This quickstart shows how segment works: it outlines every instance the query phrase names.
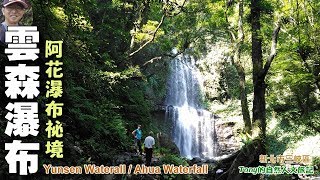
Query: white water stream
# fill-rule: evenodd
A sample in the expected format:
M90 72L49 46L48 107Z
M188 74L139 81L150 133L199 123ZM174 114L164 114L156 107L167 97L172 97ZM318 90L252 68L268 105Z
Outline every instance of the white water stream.
M178 147L182 156L189 158L195 157L208 158L212 158L216 156L215 125L214 116L209 112L203 109L200 104L201 94L201 88L203 81L200 73L195 64L195 60L192 56L186 55L178 55L171 63L171 73L168 82L168 90L165 104L167 105L166 114L167 119L172 120L174 125L172 135L174 142Z

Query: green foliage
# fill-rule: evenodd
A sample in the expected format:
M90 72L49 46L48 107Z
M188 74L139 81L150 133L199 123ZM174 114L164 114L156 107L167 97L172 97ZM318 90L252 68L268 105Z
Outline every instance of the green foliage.
M136 123L141 123L147 127L150 121L150 102L146 101L144 93L146 88L146 83L143 79L144 75L139 66L126 63L129 59L126 55L129 47L131 23L133 19L126 13L131 10L130 5L121 1L103 2L90 0L86 1L78 1L72 0L67 2L57 1L43 2L45 1L33 1L34 21L44 39L51 40L63 40L63 66L64 80L63 85L64 119L66 126L65 132L68 136L65 141L67 154L73 155L61 160L65 163L77 162L77 164L86 163L89 158L91 162L102 163L111 162L114 155L126 150L131 146L130 134ZM151 21L150 26L146 26L146 31L157 24ZM74 159L81 151L83 159Z
M136 42L141 42L151 40L153 37L154 32L155 32L157 27L159 23L158 21L154 21L148 20L147 24L143 25L142 29L137 32L136 31L135 38L138 41ZM163 29L162 31L161 29L157 31L156 37L158 37L164 34Z
M319 112L315 113L316 115L309 117L310 116L300 116L299 111L293 109L278 114L279 122L275 126L269 133L267 137L267 145L269 154L282 154L286 149L294 147L295 143L304 138L308 136L312 136L317 134L317 130L313 128L319 123L315 122L319 119L316 119L319 115ZM315 119L311 118L314 117Z
M241 139L241 144L242 142L244 146L246 146L250 144L254 140L253 137L252 138L249 134L245 133L240 133L239 136Z
M220 87L223 87L225 83L226 90L225 88L226 94L225 96L236 99L239 99L240 92L239 85L239 77L237 73L236 68L232 65L228 63L224 63L224 68L222 74L222 79Z
M170 149L165 148L163 147L159 147L161 148L157 148L155 151L156 154L170 154Z
M316 91L319 88L316 83L318 76L318 61L315 57L319 53L314 47L318 45L314 38L316 38L318 34L314 34L314 29L319 23L319 18L314 16L313 11L319 4L315 3L310 3L309 5L305 5L301 2L297 0L296 4L284 3L280 11L283 13L284 22L283 27L287 32L282 33L279 40L280 44L279 52L273 66L269 82L271 84L269 89L273 92L269 96L270 107L274 109L278 112L291 111L298 111L299 114L307 117L309 113L316 111L319 109ZM297 11L293 13L292 9L296 9ZM310 19L314 19L311 23ZM304 11L299 7L304 8ZM293 16L294 18L290 20Z
M292 179L292 175L284 174L280 175L270 175L266 177L270 180L291 180Z
M187 161L179 156L168 154L170 155L167 155L161 158L161 161L165 164L183 165L186 166L188 165Z
M314 157L312 160L312 164L315 168L315 175L320 175L320 157Z
M172 165L171 164L178 166L181 165L185 166L189 166L186 160L183 158L179 156L170 154L168 154L164 156L159 160L164 164ZM162 176L166 179L191 179L191 176L189 175L180 175L173 174L169 175L164 175Z
M130 139L130 132L135 128L136 124L142 124L148 129L162 129L153 125L150 113L154 105L162 103L166 92L166 81L169 70L167 60L171 58L171 51L174 47L180 52L190 49L192 53L200 57L211 49L208 44L219 41L230 42L229 33L237 31L238 10L233 3L226 9L227 5L225 1L215 0L189 0L182 9L171 3L163 5L164 1L129 1L123 0L101 1L90 0L84 1L72 0L68 1L54 0L50 1L32 0L34 15L33 23L38 27L42 39L40 43L43 47L44 40L63 40L63 64L64 81L63 85L64 117L66 130L69 134L65 141L70 157L63 159L64 163L72 162L83 163L89 159L93 162L101 162L110 161L114 154L127 150L131 144ZM274 19L274 15L282 15L284 20L282 31L280 32L278 53L267 76L267 94L268 112L275 112L275 116L279 121L275 129L271 131L268 139L269 143L269 152L282 153L291 143L301 139L303 135L312 135L319 130L320 109L317 82L319 78L319 34L320 20L317 11L320 7L319 2L311 1L306 4L299 0L295 3L291 4L285 2L281 4L276 0L261 1L260 7L263 12L261 19L262 28L260 32L263 42L263 54L265 60L269 52ZM222 77L218 88L222 95L220 100L227 99L237 99L239 95L238 76L234 67L227 63L220 67ZM165 20L157 33L154 41L133 57L127 56L132 50L131 44L132 36L136 43L134 48L153 38L152 34L160 22L164 9L168 10ZM251 44L250 33L251 29L249 24L244 21L245 41L241 48L243 54L250 54ZM165 163L179 165L187 165L187 160L173 155L166 155L161 160ZM212 95L202 102L209 103L219 96ZM245 3L245 18L249 13L248 4ZM233 104L227 113L232 113L237 107ZM206 67L201 70L210 72L211 67L204 63ZM246 65L245 70L246 74L251 74L251 69ZM148 61L157 56L162 56L161 60ZM46 103L47 99L43 97L40 101L42 105ZM167 154L166 149L160 149L160 152ZM74 159L81 154L82 159ZM45 115L40 119L45 122ZM45 139L44 134L38 139ZM171 179L177 177L170 174ZM214 61L211 65L218 66ZM81 150L75 150L75 146ZM208 82L207 86L213 85Z

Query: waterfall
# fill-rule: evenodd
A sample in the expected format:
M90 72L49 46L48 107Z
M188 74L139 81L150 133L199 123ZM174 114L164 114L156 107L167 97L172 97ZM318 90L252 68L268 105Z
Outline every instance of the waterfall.
M180 55L171 61L171 73L167 83L168 87L165 104L167 105L166 114L166 118L173 122L172 138L179 149L182 156L189 158L195 157L208 158L212 158L216 156L216 145L215 123L213 115L208 111L204 110L201 105L201 92L202 80L201 75L195 64L195 59L189 55Z

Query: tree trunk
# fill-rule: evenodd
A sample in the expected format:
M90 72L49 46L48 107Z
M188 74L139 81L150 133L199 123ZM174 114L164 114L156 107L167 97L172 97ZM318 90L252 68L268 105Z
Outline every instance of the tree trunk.
M253 122L254 126L259 126L259 134L263 143L265 142L266 138L266 108L265 93L267 85L265 83L265 78L267 74L272 62L276 55L276 51L278 35L280 30L280 19L277 23L272 35L271 49L268 57L265 64L263 66L262 51L262 41L260 33L261 27L260 22L260 18L261 10L259 6L260 0L251 0L251 17L252 39L252 53L253 75L254 96L253 105ZM263 150L265 153L265 148Z
M243 13L243 0L239 0L238 7L239 7L239 11L238 30L238 43L235 54L235 64L239 78L240 96L242 112L243 119L245 124L245 132L251 134L252 128L249 110L248 107L247 95L246 88L245 71L242 65L240 60L241 54L241 49L243 44L244 38L243 25L242 21Z
M249 133L250 135L252 132L252 127L251 123L250 114L248 107L248 103L247 96L246 88L245 71L242 65L241 64L240 57L241 51L241 47L242 41L239 46L236 49L234 57L234 61L233 63L236 68L239 79L240 96L241 104L242 114L245 125L245 132Z
M253 110L253 125L259 127L259 134L262 140L265 140L266 136L266 108L265 110L266 105L265 98L265 94L266 86L264 78L260 77L258 77L256 81L255 83L254 81L254 91Z
M264 77L262 72L263 68L262 53L262 40L260 34L260 27L261 29L260 20L260 15L261 11L259 5L260 0L251 0L251 17L252 39L252 53L253 75L254 96L253 105L253 124L260 128L259 134L264 141L265 137L266 122L265 101L265 90L266 86L264 81Z
M228 30L230 34L230 37L232 44L233 42L234 54L231 55L232 62L236 69L239 77L239 81L240 95L242 114L245 126L244 131L249 134L253 133L252 132L252 126L250 117L250 113L248 108L248 104L246 88L245 71L242 65L241 60L241 50L243 43L244 39L244 35L243 26L242 20L244 12L243 9L243 0L239 0L238 5L239 10L238 23L238 27L237 40L232 30ZM226 14L225 12L227 23L228 21L227 12Z
M240 95L241 105L243 119L245 124L245 132L247 132L249 134L253 133L252 132L252 127L251 123L250 114L248 107L247 95L245 81L245 75L243 67L240 67L242 68L238 70L238 67L237 70L239 78L240 91Z

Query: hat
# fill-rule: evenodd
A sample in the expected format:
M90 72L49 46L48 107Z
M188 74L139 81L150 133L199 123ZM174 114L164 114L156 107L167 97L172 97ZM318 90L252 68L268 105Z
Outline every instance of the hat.
M25 1L27 0L4 0L2 4L4 7L5 7L11 4L15 3L19 3L26 9L29 7L27 2Z

